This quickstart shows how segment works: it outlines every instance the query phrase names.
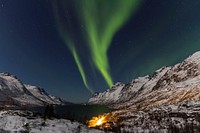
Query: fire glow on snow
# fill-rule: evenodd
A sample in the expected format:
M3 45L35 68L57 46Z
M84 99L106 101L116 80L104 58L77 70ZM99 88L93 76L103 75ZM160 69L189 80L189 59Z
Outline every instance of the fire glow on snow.
M106 123L111 122L117 122L118 118L117 116L110 113L106 113L108 114L99 115L99 116L92 117L92 119L88 121L87 122L88 127L97 127L101 126Z

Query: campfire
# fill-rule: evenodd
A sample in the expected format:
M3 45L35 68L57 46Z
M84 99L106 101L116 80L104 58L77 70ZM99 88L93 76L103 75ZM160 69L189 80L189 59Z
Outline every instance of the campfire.
M115 124L116 123L118 119L117 116L110 113L106 113L108 114L99 115L94 117L92 117L92 119L86 122L88 126L88 127L92 128L107 129L112 129Z

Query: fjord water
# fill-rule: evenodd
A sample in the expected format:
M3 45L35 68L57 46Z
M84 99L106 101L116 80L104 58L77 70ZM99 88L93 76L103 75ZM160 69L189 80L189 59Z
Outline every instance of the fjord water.
M71 105L61 106L57 106L53 109L55 109L55 113L58 118L64 118L78 121L82 122L86 122L85 121L90 119L94 116L95 116L105 113L111 112L112 110L105 106L101 105L83 105L77 104L73 104Z
M55 115L56 118L59 118L73 120L85 123L86 121L90 119L94 116L97 116L101 114L110 112L113 110L103 105L94 105L76 104L68 104L70 105L58 106L54 105L53 108ZM25 109L31 111L40 113L43 117L46 107L37 107L29 108L29 107ZM24 110L24 108L21 109Z

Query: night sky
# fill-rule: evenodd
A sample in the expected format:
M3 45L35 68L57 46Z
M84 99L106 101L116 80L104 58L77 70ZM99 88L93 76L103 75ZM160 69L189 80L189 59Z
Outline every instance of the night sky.
M150 75L160 67L174 65L196 51L200 50L200 0L0 0L0 71L5 72L9 72L17 76L23 83L30 84L42 87L49 93L55 95L72 102L85 102L91 96L93 92L99 92L104 91L118 81L125 83L139 76Z

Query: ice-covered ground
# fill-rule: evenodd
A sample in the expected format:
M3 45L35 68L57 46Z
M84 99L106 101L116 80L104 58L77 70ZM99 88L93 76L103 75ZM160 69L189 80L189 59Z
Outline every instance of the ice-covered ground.
M95 129L91 129L84 125L77 122L73 122L69 120L63 119L47 119L45 120L39 117L32 117L32 116L31 112L13 111L0 111L0 132L6 131L11 132L24 132L26 131L32 133L104 133L103 131Z

